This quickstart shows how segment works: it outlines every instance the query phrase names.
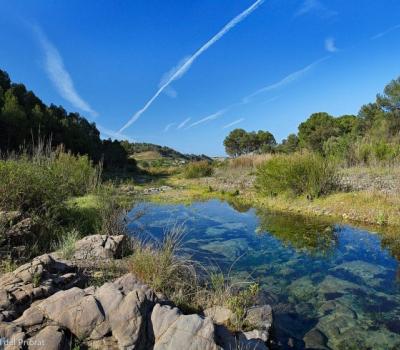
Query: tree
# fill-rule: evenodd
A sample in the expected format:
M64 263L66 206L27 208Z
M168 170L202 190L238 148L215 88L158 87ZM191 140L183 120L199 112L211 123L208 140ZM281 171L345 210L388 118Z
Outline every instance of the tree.
M268 131L264 131L260 130L257 132L247 132L243 129L235 129L225 138L224 143L225 149L227 154L235 157L244 154L252 153L256 152L261 153L271 152L276 145L276 141L272 133Z
M304 147L319 153L323 153L323 143L331 137L333 136L337 136L340 132L334 117L330 116L329 113L321 112L312 114L307 120L299 125L299 131L298 135L300 144Z
M299 146L299 140L296 134L289 134L287 138L282 140L282 143L278 146L277 151L289 154L289 153L293 153L298 150Z
M230 132L228 136L225 138L224 143L225 149L227 154L234 157L238 156L245 153L244 149L247 141L246 142L247 132L243 129L234 129L234 130Z
M265 153L272 152L273 148L276 146L276 142L275 138L272 133L268 132L270 131L265 131L259 130L256 135L257 141L257 148L261 153Z

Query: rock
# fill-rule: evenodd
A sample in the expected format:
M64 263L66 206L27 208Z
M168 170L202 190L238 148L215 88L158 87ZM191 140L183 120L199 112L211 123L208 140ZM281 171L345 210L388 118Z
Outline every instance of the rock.
M66 338L64 330L57 326L48 326L44 328L34 336L28 340L26 342L29 350L37 350L41 349L46 348L46 350L59 350L68 349L66 342Z
M242 350L268 350L268 348L265 343L266 340L261 339L260 337L264 337L265 335L265 331L261 331L255 330L254 331L246 332L240 334L238 338L238 344L237 348Z
M109 328L112 332L113 336L117 341L120 347L129 348L135 345L145 345L146 335L146 326L153 306L156 300L154 292L145 285L138 282L133 274L128 274L117 280L113 283L107 283L101 287L96 291L95 296L104 311Z
M109 328L105 322L105 316L101 307L93 295L87 295L82 289L74 287L74 288L56 293L39 304L35 308L44 315L45 318L69 330L80 339L98 339L104 336L109 332ZM17 323L21 322L19 319Z
M77 274L75 266L65 261L56 260L49 254L45 254L32 260L32 262L22 265L13 272L7 273L0 277L0 321L10 321L21 315L24 310L28 309L33 302L47 297L61 290L70 288L71 287L83 284L83 277Z
M124 250L127 246L127 237L124 235L113 236L101 235L98 234L85 237L75 243L75 250L73 258L79 260L93 259L100 260L106 259L119 258L123 256Z
M273 323L273 313L271 305L263 305L259 306L252 307L247 310L246 315L245 322L254 327L258 330L260 337L257 338L267 341L269 337L269 333Z
M232 311L230 309L220 306L215 306L204 310L203 314L207 317L211 317L213 321L217 324L227 324L233 315Z
M203 318L198 315L182 315L178 309L167 306L162 306L156 303L151 316L151 320L154 336L154 350L173 350L177 349L194 350L215 350L219 349L214 339L215 335L214 332L215 330L211 318Z
M305 335L303 339L305 343L306 348L316 349L321 350L330 350L327 346L327 337L319 330L314 328L307 333Z

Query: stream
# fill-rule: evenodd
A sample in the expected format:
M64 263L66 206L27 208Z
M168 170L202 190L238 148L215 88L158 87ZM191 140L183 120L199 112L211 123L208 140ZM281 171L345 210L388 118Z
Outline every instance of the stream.
M212 200L204 202L195 202L188 206L163 204L140 203L129 212L132 217L141 211L145 214L128 225L132 235L142 235L147 239L162 239L166 228L178 223L184 223L186 229L183 251L205 266L216 267L226 272L232 271L237 279L252 279L260 283L263 301L272 305L275 317L273 334L282 349L400 349L400 267L397 259L400 255L400 244L384 240L380 234L347 225L338 224L322 219L280 214L244 208L234 208L225 202Z

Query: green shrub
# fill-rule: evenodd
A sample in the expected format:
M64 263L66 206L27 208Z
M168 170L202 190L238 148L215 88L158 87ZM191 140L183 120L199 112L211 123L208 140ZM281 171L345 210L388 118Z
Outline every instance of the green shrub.
M305 195L310 198L317 197L328 193L332 191L337 187L338 179L337 170L335 165L332 161L314 153L297 153L289 155L278 155L267 161L260 166L257 171L256 186L263 193L269 195L274 195L284 193L292 194L296 196Z
M89 226L89 222L83 225L83 221L70 222L69 217L64 215L68 212L69 205L68 200L74 196L82 196L96 188L100 181L100 168L94 166L87 156L76 156L64 151L62 147L52 151L49 147L39 147L30 153L25 152L18 155L10 155L0 160L0 211L20 211L22 216L31 218L33 223L32 235L25 237L24 244L30 248L25 251L22 259L34 256L49 250L59 243L65 233L74 229L80 229L80 226Z
M80 235L78 231L74 229L72 231L68 232L61 236L58 243L55 248L59 251L64 259L68 259L72 258L75 252L75 242L79 239Z
M189 179L192 178L198 178L202 177L211 176L213 173L213 168L211 164L209 162L205 161L200 161L196 162L192 162L187 165L184 169L183 174L184 177Z
M82 195L96 186L99 180L99 171L86 156L75 156L70 153L65 152L60 148L57 150L46 154L31 156L24 154L23 155L0 160L0 208L4 210L20 210L30 212L40 213L47 212L55 207L59 207L68 197Z

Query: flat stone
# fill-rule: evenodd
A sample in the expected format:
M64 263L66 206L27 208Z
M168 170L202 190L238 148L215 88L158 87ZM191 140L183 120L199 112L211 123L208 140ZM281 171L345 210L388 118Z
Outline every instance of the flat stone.
M227 324L233 315L232 311L230 309L220 306L215 306L204 310L203 314L207 317L211 317L214 322L218 324Z

